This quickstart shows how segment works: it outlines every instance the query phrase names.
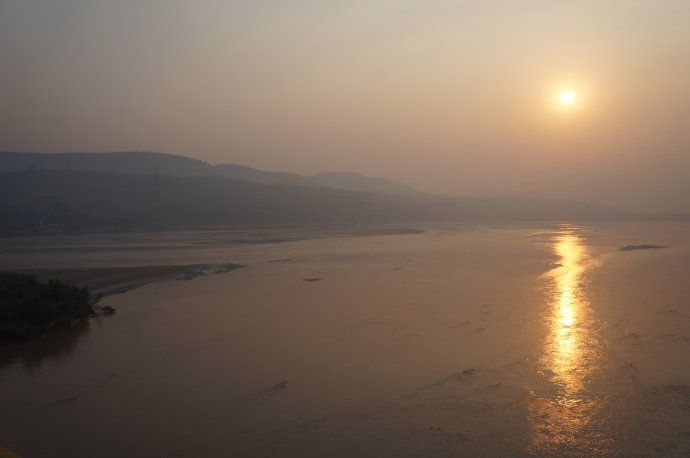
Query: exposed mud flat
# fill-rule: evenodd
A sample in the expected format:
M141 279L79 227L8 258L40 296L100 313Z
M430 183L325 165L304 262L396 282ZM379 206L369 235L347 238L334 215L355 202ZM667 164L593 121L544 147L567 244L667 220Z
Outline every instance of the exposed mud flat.
M21 273L35 275L40 281L47 281L51 279L59 279L65 282L88 288L92 294L104 296L123 293L147 284L163 280L191 280L197 277L212 274L226 273L245 266L232 263L217 264L169 265L96 268L33 269L16 270Z

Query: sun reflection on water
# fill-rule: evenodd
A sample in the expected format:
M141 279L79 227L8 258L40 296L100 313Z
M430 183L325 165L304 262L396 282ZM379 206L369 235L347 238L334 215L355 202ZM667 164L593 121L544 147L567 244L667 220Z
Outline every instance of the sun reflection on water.
M597 320L588 297L588 273L596 264L596 259L592 257L587 246L576 228L565 228L554 236L553 251L558 258L558 264L545 275L547 296L549 305L546 315L547 334L540 359L540 366L548 382L541 395L535 393L530 408L530 422L532 427L531 448L540 453L559 453L567 451L587 454L605 452L610 444L607 439L592 434L596 415L601 409L601 399L588 395L587 385L601 368L603 357L597 330Z
M565 232L557 237L554 250L560 259L560 266L549 272L554 290L551 331L544 362L552 370L556 382L569 394L574 394L582 388L583 378L591 368L583 364L592 348L586 340L593 339L588 330L592 317L583 289L584 280L583 275L588 267L590 259L586 249L577 235Z

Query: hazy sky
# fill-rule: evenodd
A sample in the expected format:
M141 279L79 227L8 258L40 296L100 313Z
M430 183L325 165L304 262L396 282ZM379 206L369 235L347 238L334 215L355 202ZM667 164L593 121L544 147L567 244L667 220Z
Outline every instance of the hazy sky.
M399 0L240 1L200 0L0 0L0 149L36 151L153 150L187 155L214 162L237 162L261 168L302 173L348 170L400 179L427 190L479 195L534 195L598 200L625 208L690 212L690 0L501 1ZM577 102L569 109L556 105L556 92L567 89L577 92Z

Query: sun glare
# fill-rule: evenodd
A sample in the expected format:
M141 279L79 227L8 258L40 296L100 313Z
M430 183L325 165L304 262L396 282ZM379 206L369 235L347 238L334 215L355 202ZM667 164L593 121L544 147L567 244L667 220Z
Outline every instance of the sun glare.
M559 100L562 106L569 106L574 104L577 98L577 94L573 91L567 90L568 91L564 91L559 94Z

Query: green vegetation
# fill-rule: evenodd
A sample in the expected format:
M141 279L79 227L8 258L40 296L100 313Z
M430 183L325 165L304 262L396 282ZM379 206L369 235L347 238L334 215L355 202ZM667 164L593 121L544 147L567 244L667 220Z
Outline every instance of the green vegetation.
M46 283L39 282L34 276L15 273L0 273L0 341L9 341L25 339L45 332L51 329L68 324L78 319L86 317L94 313L93 302L87 289L67 284L55 279L51 280Z

